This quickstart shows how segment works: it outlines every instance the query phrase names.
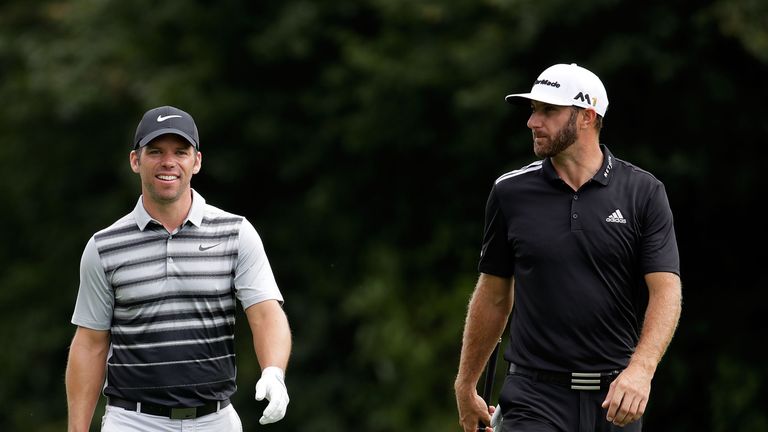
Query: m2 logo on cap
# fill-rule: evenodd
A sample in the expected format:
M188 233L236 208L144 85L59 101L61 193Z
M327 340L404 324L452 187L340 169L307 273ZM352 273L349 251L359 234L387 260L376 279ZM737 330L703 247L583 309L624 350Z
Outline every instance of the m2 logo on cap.
M577 100L579 100L588 104L595 106L597 105L597 98L590 98L589 94L586 94L582 92L580 92L572 99Z

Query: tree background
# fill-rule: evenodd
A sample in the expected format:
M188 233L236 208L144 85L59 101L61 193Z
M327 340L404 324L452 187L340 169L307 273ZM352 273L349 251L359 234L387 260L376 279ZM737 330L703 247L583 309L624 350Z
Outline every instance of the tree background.
M127 161L136 124L146 109L170 103L193 113L200 129L203 170L192 182L211 204L248 216L260 233L284 294L295 345L287 379L291 400L285 420L271 426L257 425L263 406L253 400L253 387L259 374L243 313L238 319L238 391L234 399L246 430L326 431L348 429L375 432L406 430L459 431L453 389L466 305L474 285L486 197L494 178L533 160L526 108L505 104L504 95L529 89L536 76L550 64L577 62L599 74L611 100L601 139L619 157L651 171L665 183L673 210L681 255L685 302L680 327L656 375L645 422L649 431L768 431L767 363L760 352L766 311L765 232L758 192L767 186L761 158L768 140L768 3L752 0L591 1L531 0L188 1L8 0L0 4L0 224L4 229L0 273L0 431L65 431L66 405L63 378L73 327L69 322L77 293L79 256L89 236L132 209L140 186ZM104 401L92 422L97 431Z

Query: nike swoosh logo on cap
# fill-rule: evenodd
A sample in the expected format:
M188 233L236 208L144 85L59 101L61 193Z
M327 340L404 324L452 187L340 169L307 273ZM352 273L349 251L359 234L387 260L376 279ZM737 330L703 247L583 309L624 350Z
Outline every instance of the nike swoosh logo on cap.
M181 116L179 115L170 115L166 116L158 115L157 120L157 122L162 122L168 119L176 117L177 118L181 118Z

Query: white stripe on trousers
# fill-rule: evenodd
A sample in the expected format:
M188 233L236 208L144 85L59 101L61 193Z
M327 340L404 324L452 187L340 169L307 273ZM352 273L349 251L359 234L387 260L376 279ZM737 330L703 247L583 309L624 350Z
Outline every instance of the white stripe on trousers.
M149 431L158 432L243 432L242 423L232 404L231 404L217 412L194 419L180 420L140 413L117 407L107 405L102 422L101 432L145 432Z

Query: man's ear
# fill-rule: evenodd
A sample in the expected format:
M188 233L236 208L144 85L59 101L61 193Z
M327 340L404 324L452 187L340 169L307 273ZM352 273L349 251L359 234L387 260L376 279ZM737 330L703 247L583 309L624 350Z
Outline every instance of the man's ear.
M583 115L583 119L582 128L586 129L590 127L593 127L595 122L597 118L597 114L595 110L589 109L582 110Z
M197 174L201 170L202 158L202 153L199 151L197 151L195 157L196 155L196 160L195 164L193 168L193 174Z
M131 168L134 173L139 173L139 162L140 152L135 151L137 150L132 150L129 155L129 160Z

